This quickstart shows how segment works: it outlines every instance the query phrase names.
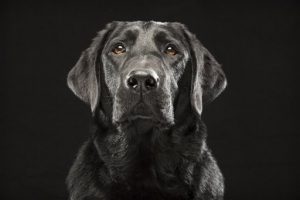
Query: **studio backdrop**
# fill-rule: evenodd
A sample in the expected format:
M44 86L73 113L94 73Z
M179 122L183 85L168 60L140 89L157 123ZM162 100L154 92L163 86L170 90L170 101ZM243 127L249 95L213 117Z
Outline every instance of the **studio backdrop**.
M136 3L111 1L58 3L26 2L9 2L1 3L1 111L0 148L1 152L0 171L0 199L7 200L27 199L62 200L68 197L65 181L68 171L80 146L91 134L90 128L91 120L90 107L82 103L67 87L67 75L78 59L82 51L88 47L98 31L111 21L134 21L138 20L173 21L184 23L210 51L221 65L226 74L228 82L227 88L215 101L204 107L202 118L208 128L208 144L212 151L225 178L225 199L263 200L268 199L296 199L300 197L299 184L299 156L296 148L299 144L298 116L296 110L299 87L296 83L299 65L299 3L296 1L242 2L195 1L141 1Z

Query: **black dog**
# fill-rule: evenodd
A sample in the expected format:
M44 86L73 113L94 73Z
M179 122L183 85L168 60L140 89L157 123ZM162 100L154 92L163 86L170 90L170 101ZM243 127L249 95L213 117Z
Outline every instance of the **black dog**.
M79 60L68 76L68 84L71 90L81 99L90 105L93 116L95 128L93 135L82 147L68 175L67 182L71 200L92 199L115 200L137 199L146 200L175 200L222 199L224 190L223 177L211 153L206 144L206 129L200 118L203 104L210 102L222 92L226 85L226 78L220 66L214 58L208 51L185 26L179 23L143 22L113 22L107 25L105 29L99 32L89 48L83 52Z

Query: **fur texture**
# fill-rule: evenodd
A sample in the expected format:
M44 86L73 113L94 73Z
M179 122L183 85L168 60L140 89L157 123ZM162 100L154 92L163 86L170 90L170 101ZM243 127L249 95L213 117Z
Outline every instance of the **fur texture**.
M220 94L226 86L226 78L220 66L209 52L185 26L179 23L143 22L112 22L99 32L89 48L83 52L79 60L68 76L68 84L71 90L81 99L90 105L92 113L94 125L92 136L83 144L71 169L67 178L67 183L71 200L99 199L104 200L132 200L136 199L151 200L218 200L223 198L224 188L223 177L217 164L206 144L206 128L201 118L203 104L210 102ZM133 71L151 69L159 79L157 88L145 92L135 92L129 89L126 80ZM121 40L127 51L123 54L115 56L112 50L116 45L120 45ZM176 48L176 55L167 55L165 49L171 42ZM147 114L147 118L139 116Z

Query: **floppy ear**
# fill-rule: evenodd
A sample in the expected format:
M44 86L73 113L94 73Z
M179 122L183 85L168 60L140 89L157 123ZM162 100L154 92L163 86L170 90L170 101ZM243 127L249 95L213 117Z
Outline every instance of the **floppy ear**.
M79 59L75 65L70 71L67 78L67 83L69 87L74 93L77 96L83 101L87 103L91 106L91 110L93 113L97 106L100 96L100 73L96 68L98 55L101 54L104 45L109 34L113 29L115 23L111 23L107 25L106 24L106 28L100 31L94 39L89 48L83 51ZM101 58L98 59L101 63Z
M199 41L194 34L191 34L185 27L185 35L187 38L190 48L190 54L192 62L192 73L191 94L190 99L191 97L191 104L194 110L199 117L201 116L203 104L213 101L225 88L227 84L226 77L220 65L206 48Z

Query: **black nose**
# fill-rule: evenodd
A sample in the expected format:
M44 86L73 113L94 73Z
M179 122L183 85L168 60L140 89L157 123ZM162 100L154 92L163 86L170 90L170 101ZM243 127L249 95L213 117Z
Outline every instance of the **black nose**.
M141 71L132 71L128 77L127 82L126 81L128 88L130 88L132 90L139 92L139 91L144 92L150 91L156 89L158 86L158 78L156 74L155 73L151 73L147 71L143 71L139 70Z

